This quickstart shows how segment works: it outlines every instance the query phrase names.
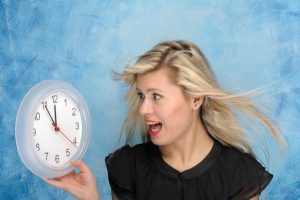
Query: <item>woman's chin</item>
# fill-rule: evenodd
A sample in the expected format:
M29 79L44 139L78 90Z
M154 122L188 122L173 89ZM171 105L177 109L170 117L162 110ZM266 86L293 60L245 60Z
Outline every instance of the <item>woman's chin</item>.
M160 134L155 136L150 135L150 136L152 143L158 146L163 146L168 144L168 140L167 142L166 138L160 136L163 136Z

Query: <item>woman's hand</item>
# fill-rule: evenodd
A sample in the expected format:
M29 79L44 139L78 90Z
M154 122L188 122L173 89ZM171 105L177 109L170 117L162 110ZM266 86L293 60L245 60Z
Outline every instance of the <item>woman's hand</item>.
M73 171L66 175L58 178L53 179L43 178L43 180L51 185L62 189L67 192L71 194L76 198L82 200L100 200L99 192L98 191L95 177L89 168L84 162L80 160L75 160L77 161L71 161L71 164L79 169L80 171L79 173L75 173L75 171Z

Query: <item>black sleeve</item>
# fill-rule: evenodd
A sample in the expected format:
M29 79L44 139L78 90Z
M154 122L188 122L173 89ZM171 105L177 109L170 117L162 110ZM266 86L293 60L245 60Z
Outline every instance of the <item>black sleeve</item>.
M133 162L131 147L128 145L126 145L106 157L105 160L108 173L109 182L112 190L117 197L121 200L130 200L134 199L133 175L133 171L132 166L134 166L132 162Z
M265 189L272 179L273 175L266 171L264 167L255 159L249 155L244 153L241 157L240 161L235 169L234 175L232 180L230 189L231 193L231 195L230 199L233 200L248 200L258 195Z

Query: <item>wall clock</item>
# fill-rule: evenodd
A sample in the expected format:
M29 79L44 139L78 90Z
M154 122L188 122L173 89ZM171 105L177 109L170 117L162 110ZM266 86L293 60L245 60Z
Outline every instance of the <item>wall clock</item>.
M19 108L16 119L15 132L15 136L18 152L25 166L36 175L42 177L53 178L62 176L73 170L70 161L76 159L81 159L86 151L91 137L91 119L88 107L84 99L74 87L67 83L57 80L47 80L39 83L32 87L25 96L22 101Z

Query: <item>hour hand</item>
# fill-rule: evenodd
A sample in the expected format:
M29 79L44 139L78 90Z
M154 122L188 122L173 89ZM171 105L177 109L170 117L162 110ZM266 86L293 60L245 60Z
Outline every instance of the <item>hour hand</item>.
M54 105L54 112L55 122L54 122L57 127L57 123L56 110L56 105Z

